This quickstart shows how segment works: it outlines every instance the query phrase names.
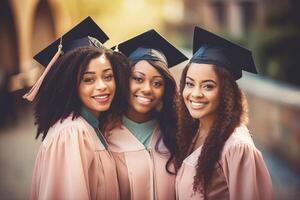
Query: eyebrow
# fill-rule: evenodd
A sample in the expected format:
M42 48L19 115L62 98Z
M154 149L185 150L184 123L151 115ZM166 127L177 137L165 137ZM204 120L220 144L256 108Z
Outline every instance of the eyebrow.
M141 72L137 71L132 71L132 73L138 73L144 76L145 76L145 74Z
M192 81L196 81L194 79L188 76L186 76L186 78L191 80Z
M213 82L215 84L217 84L216 81L210 79L208 80L201 81L202 83ZM192 81L196 81L194 79L188 76L186 78L191 80Z
M159 75L155 76L152 77L154 78L159 78L163 79L163 76Z
M138 73L144 76L146 76L146 74L142 72L138 71L134 71L131 73ZM162 78L163 80L163 76L159 75L156 75L151 78Z
M213 82L214 84L218 84L213 80L205 80L203 81L202 82L202 83Z
M83 75L88 74L95 74L95 72L93 71L87 71L83 73ZM113 69L110 68L107 68L105 69L101 72L105 72L104 73Z

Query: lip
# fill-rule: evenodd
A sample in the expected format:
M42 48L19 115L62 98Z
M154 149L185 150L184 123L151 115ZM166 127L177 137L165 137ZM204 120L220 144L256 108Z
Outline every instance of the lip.
M134 97L137 101L138 102L143 105L148 105L152 103L153 99L143 96L139 95L134 95Z
M91 97L92 99L99 103L107 103L108 102L110 98L110 94L106 93L107 94L102 94L94 95Z
M188 101L191 108L197 110L204 108L208 103L209 102L203 102L190 100Z

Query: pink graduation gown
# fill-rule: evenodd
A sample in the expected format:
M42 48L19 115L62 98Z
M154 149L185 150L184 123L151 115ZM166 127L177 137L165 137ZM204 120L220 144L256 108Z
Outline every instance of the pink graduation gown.
M175 176L168 173L165 168L166 163L169 157L169 152L161 140L159 143L158 147L161 154L155 150L155 146L160 136L160 131L158 127L155 128L150 143L150 148L147 150L141 142L124 126L120 128L116 128L109 132L107 138L110 152L111 151L116 162L120 191L121 200L129 200L127 199L136 200L168 200L175 199Z
M219 165L216 171L213 175L211 187L208 192L208 198L212 199L249 200L266 200L273 199L272 186L271 179L260 152L255 146L247 128L244 126L239 126L228 139L225 144L219 161ZM203 195L198 192L194 193L193 190L193 183L196 172L196 167L199 155L200 155L202 146L201 146L190 154L184 161L176 177L176 199L181 200L203 199Z
M87 200L91 199L112 200L119 200L119 191L115 163L112 157L100 141L94 129L84 118L79 117L73 121L70 116L62 122L57 122L49 131L46 137L42 143L38 152L33 175L31 191L31 199L40 199L44 200L49 199L58 200L62 199L69 200Z

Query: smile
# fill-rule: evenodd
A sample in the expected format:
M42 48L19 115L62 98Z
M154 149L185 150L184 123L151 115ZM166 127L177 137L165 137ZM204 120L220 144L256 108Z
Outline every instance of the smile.
M147 105L151 104L151 103L153 100L149 98L141 96L135 95L135 97L140 104Z
M92 100L93 99L99 103L105 103L109 100L109 96L111 95L107 94L101 94L103 95L98 95L92 96Z
M200 109L204 107L205 107L206 104L207 106L208 102L196 102L189 100L191 108L196 109Z

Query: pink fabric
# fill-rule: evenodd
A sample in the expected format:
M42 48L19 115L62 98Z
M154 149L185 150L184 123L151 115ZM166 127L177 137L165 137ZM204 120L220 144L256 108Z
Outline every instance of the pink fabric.
M120 191L120 196L122 200L130 200L131 196L130 185L128 175L128 170L124 154L122 153L116 153L112 152L112 154L117 164L116 166L117 168L117 172L118 180Z
M155 151L155 145L160 135L160 130L156 128L152 136L150 144L150 149L146 150L144 146L126 127L122 126L122 128L116 128L109 133L107 139L109 145L109 149L112 153L115 159L117 167L121 198L122 199L141 200L139 199L148 200L154 200L152 199L162 200L175 199L175 176L168 174L165 169L165 165L169 157L168 149L164 145L162 141L159 144L159 150L164 153L162 154Z
M69 117L61 123L58 122L50 129L38 152L33 175L31 191L31 199L78 199L82 200L89 199L105 199L110 200L115 199L119 199L119 193L115 163L112 157L99 140L94 130L84 119L80 117L72 121L71 117Z
M241 126L235 130L235 131L226 142L216 171L213 175L212 184L208 194L208 199L252 200L266 200L273 199L272 185L270 176L266 167L260 151L256 149L247 128L245 126ZM203 195L198 192L196 193L193 192L193 181L196 173L195 169L199 155L201 154L201 146L184 160L183 164L178 173L176 179L176 197L178 200L203 199Z

